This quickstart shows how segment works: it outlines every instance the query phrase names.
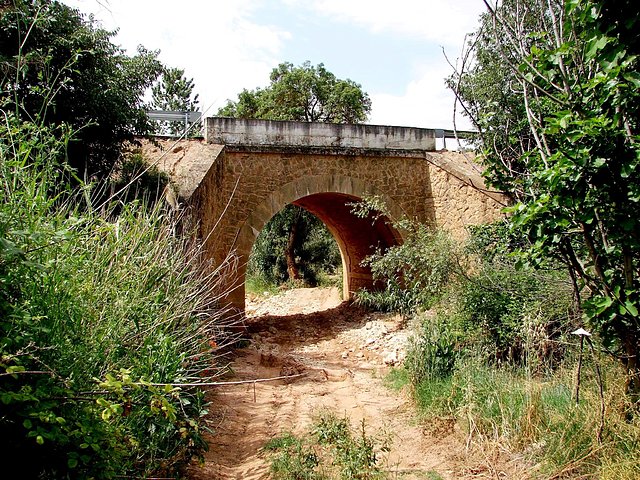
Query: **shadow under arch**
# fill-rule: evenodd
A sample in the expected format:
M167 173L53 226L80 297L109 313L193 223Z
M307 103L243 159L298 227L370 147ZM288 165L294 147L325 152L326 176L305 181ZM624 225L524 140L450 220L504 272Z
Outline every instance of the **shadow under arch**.
M379 248L383 249L402 243L401 233L390 224L394 221L401 219L404 213L393 200L378 189L359 179L340 175L315 175L301 178L282 186L261 201L239 229L234 246L235 253L239 262L233 289L228 299L233 306L244 311L245 301L245 284L246 266L253 246L260 232L269 220L287 205L292 204L302 207L318 217L327 227L338 244L341 253L343 266L343 297L346 301L354 292L365 287L372 288L374 284L369 268L361 265L363 259ZM350 204L372 195L379 196L385 203L389 216L359 218L352 213Z

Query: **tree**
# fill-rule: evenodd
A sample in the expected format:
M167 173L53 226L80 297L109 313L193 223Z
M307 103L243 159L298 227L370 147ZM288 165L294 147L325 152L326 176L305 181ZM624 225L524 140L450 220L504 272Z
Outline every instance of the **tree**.
M239 94L237 102L229 100L225 106L219 110L218 115L240 118L249 118L311 122L342 123L356 123L365 121L371 110L371 102L367 93L363 91L360 85L348 79L344 80L338 79L321 64L314 67L308 61L298 68L286 62L273 69L270 77L271 85L263 89L258 88L252 91L244 90Z
M230 101L218 111L218 115L232 117L311 122L354 123L365 121L371 110L371 102L367 93L363 91L360 85L350 80L339 80L321 64L313 68L308 61L298 68L286 62L273 69L270 77L271 83L268 87L251 91L245 89L238 96L238 101ZM330 234L319 220L301 208L289 205L275 216L265 227L254 247L254 260L251 265L269 280L283 281L285 270L290 280L297 280L304 277L313 283L313 269L308 265L323 258L332 260L335 268L339 259L337 248ZM319 255L311 251L311 245L325 250ZM320 236L326 240L313 243L309 240ZM279 255L285 255L285 264L278 262Z
M320 272L334 273L340 263L340 255L333 238L319 219L300 207L288 205L267 223L256 240L248 267L249 274L261 276L268 283L279 284L291 280L304 279L305 283L312 285L317 284Z
M122 158L122 144L134 139L134 135L150 133L152 126L145 112L144 94L161 72L162 67L157 58L158 52L151 52L141 47L133 57L127 56L122 49L110 42L114 33L98 28L92 19L87 20L79 11L53 0L16 0L0 10L0 90L5 101L1 108L13 111L25 120L34 119L49 125L69 124L76 132L67 152L68 161L81 175L106 177Z
M496 186L512 193L517 202L511 210L511 224L525 234L529 241L525 260L536 266L550 259L563 263L571 273L577 298L584 310L585 318L600 335L605 345L623 361L628 373L627 388L637 401L640 390L640 370L638 360L640 352L640 219L637 214L640 206L640 76L638 72L640 48L640 21L636 4L629 0L509 0L488 8L474 46L478 53L473 68L455 74L451 82L474 123L480 128L489 180ZM492 74L494 85L510 89L508 100L515 108L507 115L501 110L501 97L488 89L478 89L483 76L490 79ZM491 48L503 64L499 69L484 55ZM498 134L502 141L490 143Z
M199 101L198 94L193 94L195 86L193 80L184 77L184 69L163 67L160 80L153 85L152 90L152 100L151 105L154 109L172 111L197 111ZM156 133L179 135L183 133L185 129L185 122L170 122L167 124L157 126ZM200 134L199 130L194 133Z
M490 149L492 154L500 162L485 162L485 167L492 183L499 184L502 190L518 199L523 188L519 181L527 168L520 161L523 154L536 146L528 124L525 104L522 97L522 83L518 75L517 66L520 60L516 57L517 53L506 47L504 38L495 31L492 14L486 13L481 16L481 27L469 36L468 48L463 52L460 70L447 79L447 84L456 94L466 115L472 122L477 131L476 142ZM523 9L521 3L508 0L501 3L501 16L513 23L518 23L521 38L526 42L530 33L544 30L544 12L537 8L535 2L527 2L527 8Z

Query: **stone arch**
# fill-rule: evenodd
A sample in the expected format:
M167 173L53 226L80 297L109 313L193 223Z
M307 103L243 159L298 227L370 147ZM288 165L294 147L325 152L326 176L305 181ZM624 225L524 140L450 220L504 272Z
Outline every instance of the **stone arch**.
M234 250L240 262L230 300L233 305L240 309L244 309L245 281L246 265L254 243L261 230L272 217L288 204L298 205L320 218L332 234L338 245L341 253L343 266L343 298L347 299L360 288L373 286L370 270L360 265L361 261L378 247L385 248L402 242L401 233L392 226L391 222L402 218L405 214L390 197L375 187L357 178L333 174L303 177L282 186L260 202L239 229L234 244ZM389 217L360 219L351 214L348 204L371 195L380 196L387 208Z

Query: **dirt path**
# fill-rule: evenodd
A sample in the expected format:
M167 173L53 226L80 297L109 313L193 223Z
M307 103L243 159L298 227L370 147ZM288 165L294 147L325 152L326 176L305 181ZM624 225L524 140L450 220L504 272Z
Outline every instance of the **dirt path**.
M193 479L269 479L267 462L261 448L268 440L285 432L306 434L315 413L322 409L330 409L340 416L347 414L354 426L364 418L368 434L380 433L391 437L392 443L386 468L403 478L430 478L426 472L437 472L443 479L464 478L506 478L503 472L492 471L485 466L469 467L465 455L464 440L459 433L449 431L440 436L425 433L425 428L417 423L407 394L395 392L383 386L382 380L390 365L403 359L408 335L398 316L366 313L340 301L337 289L297 289L248 305L250 344L235 352L232 360L233 380L243 380L305 373L294 380L231 386L211 392L210 425L216 433L209 438L210 448L203 467L191 471Z

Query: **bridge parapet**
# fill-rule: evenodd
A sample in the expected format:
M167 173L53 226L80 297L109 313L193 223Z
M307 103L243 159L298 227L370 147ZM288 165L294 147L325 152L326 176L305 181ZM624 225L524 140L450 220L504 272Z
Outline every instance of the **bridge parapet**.
M210 143L232 146L269 148L270 147L293 147L350 149L418 151L435 151L436 145L435 141L436 133L434 129L358 124L338 124L242 119L219 117L208 117L205 124L205 140Z

